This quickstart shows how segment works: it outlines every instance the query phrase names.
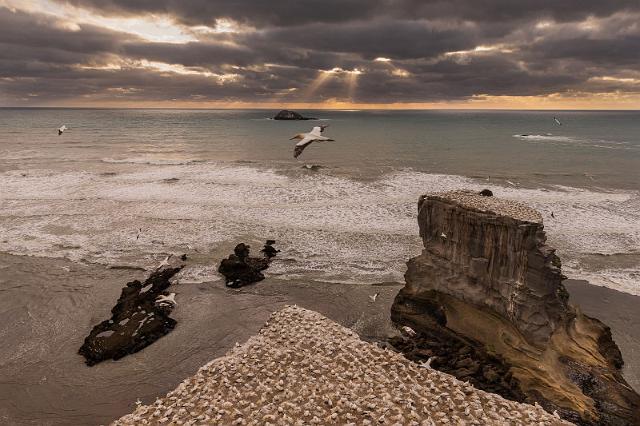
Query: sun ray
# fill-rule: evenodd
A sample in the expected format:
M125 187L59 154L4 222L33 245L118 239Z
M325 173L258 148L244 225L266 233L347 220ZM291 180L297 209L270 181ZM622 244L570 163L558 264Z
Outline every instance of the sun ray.
M333 70L328 70L330 71L321 70L318 75L310 85L305 90L301 98L304 102L305 101L309 100L326 81L336 72Z
M352 71L347 72L348 74L347 82L348 86L348 99L351 103L355 101L355 94L357 87L358 82L358 78L362 72L357 68Z

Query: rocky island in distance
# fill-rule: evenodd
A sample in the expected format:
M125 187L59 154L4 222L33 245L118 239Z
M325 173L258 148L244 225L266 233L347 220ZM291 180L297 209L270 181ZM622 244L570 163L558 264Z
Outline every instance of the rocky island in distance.
M289 110L282 110L276 114L273 118L275 120L316 120L316 118L306 117L297 112Z

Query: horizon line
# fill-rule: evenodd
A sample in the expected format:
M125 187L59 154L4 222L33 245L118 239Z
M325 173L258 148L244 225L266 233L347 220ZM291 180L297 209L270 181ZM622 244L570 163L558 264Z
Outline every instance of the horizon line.
M100 110L210 110L269 110L273 111L280 110L307 110L330 111L342 111L346 112L367 110L372 111L595 111L626 111L635 112L640 111L640 108L564 108L560 107L554 108L538 108L532 107L526 108L498 107L388 107L377 106L365 107L340 107L318 106L280 107L256 106L231 106L227 107L223 106L198 107L194 106L33 106L15 105L13 106L0 106L0 110L5 109L57 109Z

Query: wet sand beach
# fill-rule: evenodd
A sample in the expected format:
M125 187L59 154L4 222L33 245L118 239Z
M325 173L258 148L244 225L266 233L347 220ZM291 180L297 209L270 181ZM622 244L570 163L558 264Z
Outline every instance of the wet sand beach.
M302 282L267 279L255 285L236 290L227 289L222 282L175 285L178 305L171 316L179 322L175 330L143 350L118 361L108 361L87 368L82 357L76 353L86 335L94 324L107 318L125 283L145 275L142 271L107 269L103 266L88 266L61 260L0 254L0 312L2 345L0 351L0 424L77 425L107 423L132 410L137 399L147 403L166 393L209 361L222 355L237 343L242 343L255 334L273 312L288 304L297 304L322 313L369 339L381 339L391 329L388 321L390 305L400 286L343 285L336 283ZM371 303L368 296L376 292L381 293L375 303Z
M118 361L107 361L88 368L76 352L93 324L106 319L125 282L146 275L141 271L107 269L101 265L87 265L62 260L0 254L0 301L2 345L0 349L0 421L4 424L77 425L106 423L132 411L136 400L148 403L165 394L208 362L224 354L237 343L242 343L256 333L273 312L288 304L295 304L318 312L354 331L366 340L380 340L393 332L389 319L390 306L401 284L363 285L287 280L268 278L254 285L237 290L226 289L222 281L176 285L178 306L171 315L179 322L174 331L143 350ZM636 324L640 324L640 314L637 310L638 297L576 282L567 282L573 301L583 303L585 313L598 317L610 325L626 361L625 376L637 389L640 370L639 341ZM375 304L370 301L369 295L380 292Z

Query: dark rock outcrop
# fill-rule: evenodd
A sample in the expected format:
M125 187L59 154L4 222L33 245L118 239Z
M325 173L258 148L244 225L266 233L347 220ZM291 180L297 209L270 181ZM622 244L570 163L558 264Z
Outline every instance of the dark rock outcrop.
M622 357L606 325L581 313L579 309L568 304L568 294L562 283L561 264L553 249L545 244L546 239L540 214L524 205L471 192L461 191L423 196L419 201L419 226L424 245L423 253L409 261L405 287L399 293L392 308L392 318L396 323L412 327L418 334L408 342L395 342L397 347L414 359L431 358L434 367L473 382L480 387L520 401L538 403L550 412L557 411L564 418L579 424L627 425L639 424L640 398L626 383L620 372ZM467 351L474 355L465 357Z
M305 117L298 113L294 111L286 110L282 110L276 114L277 115L272 118L275 120L315 120L315 118Z
M231 254L227 259L223 259L219 265L218 272L225 276L227 286L233 288L237 288L263 280L265 278L261 271L267 269L272 259L280 251L273 247L275 240L267 240L262 251L264 257L250 257L250 246L243 243L238 244L234 249L234 254Z
M112 314L111 318L96 325L85 339L78 353L85 357L86 364L91 366L107 359L119 359L125 356L139 351L170 332L176 326L177 322L169 316L175 304L174 294L167 291L171 284L170 279L182 269L183 265L175 266L166 265L150 274L144 283L137 280L132 281L126 284L116 304L111 310Z

